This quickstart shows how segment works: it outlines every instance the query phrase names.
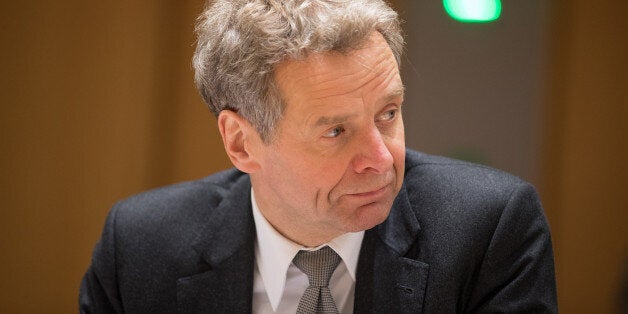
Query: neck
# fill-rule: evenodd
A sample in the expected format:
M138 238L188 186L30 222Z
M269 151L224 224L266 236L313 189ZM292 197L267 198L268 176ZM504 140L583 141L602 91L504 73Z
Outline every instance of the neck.
M254 188L254 200L260 212L269 224L279 233L288 240L305 247L316 247L329 242L333 239L343 234L342 230L331 230L328 228L323 228L317 227L312 224L303 223L302 219L289 214L296 211L287 212L288 214L276 209L280 208L264 201L263 195L256 193Z
M296 243L305 247L316 247L329 242L343 233L341 232L337 232L333 233L329 232L322 232L314 229L308 226L301 226L295 223L293 219L285 219L285 217L276 217L275 212L271 211L266 211L261 207L259 207L261 213L271 226L284 237Z

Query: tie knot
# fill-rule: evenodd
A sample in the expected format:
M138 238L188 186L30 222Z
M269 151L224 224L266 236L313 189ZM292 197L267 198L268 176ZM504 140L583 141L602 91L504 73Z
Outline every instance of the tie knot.
M293 262L301 271L307 275L310 286L323 287L327 287L334 271L340 262L341 258L334 250L327 246L326 246L316 251L305 251L303 250L299 251L293 260Z

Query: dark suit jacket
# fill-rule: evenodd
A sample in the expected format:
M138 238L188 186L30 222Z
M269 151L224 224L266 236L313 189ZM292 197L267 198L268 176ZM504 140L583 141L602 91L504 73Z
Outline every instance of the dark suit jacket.
M407 150L404 184L386 221L365 233L356 276L355 313L369 313L556 312L556 297L552 248L549 229L536 193L531 185L505 173L486 167L423 154ZM174 313L250 313L253 281L255 229L250 200L249 176L236 170L228 170L197 181L180 184L140 194L115 205L108 216L101 239L95 249L92 262L82 282L79 299L81 312Z

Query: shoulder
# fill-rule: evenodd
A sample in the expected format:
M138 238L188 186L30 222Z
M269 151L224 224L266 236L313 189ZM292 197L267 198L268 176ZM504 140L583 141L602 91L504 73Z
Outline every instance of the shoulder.
M480 196L484 199L502 198L516 188L522 185L530 184L515 176L500 170L483 165L466 162L444 157L430 155L410 150L406 151L405 183L409 193L418 192L432 191L434 195L453 196L475 195Z
M189 228L215 214L214 210L224 199L232 197L245 197L250 190L250 183L248 175L235 169L229 169L195 181L184 182L147 191L130 197L117 203L112 209L110 215L110 220L115 220L116 229L123 230L134 230L134 232L146 232L150 230L168 230Z
M485 183L491 186L503 184L519 184L524 182L523 180L506 172L483 165L463 161L440 156L431 155L407 149L406 154L406 161L405 172L409 180L417 179L415 178L420 175L423 179L432 178L437 181L442 180L446 182L452 180L458 181L463 180L462 184L470 184Z
M187 207L193 207L200 204L212 204L218 202L231 192L234 187L243 180L249 180L247 175L235 169L229 169L198 180L179 183L163 187L158 188L137 194L119 202L117 207L131 207L140 210L147 208L175 208L179 209Z
M503 312L505 308L512 308L513 304L524 311L542 308L549 310L555 308L555 289L550 231L537 194L532 185L517 177L489 167L415 152L407 150L406 169L404 183L408 203L420 227L411 255L430 265L430 282L427 294L446 296L441 300L463 300L463 306L471 312ZM428 304L428 308L443 310L451 305L445 301L436 300ZM513 295L522 296L512 300Z
M507 208L515 210L535 210L534 215L542 215L542 210L534 187L524 180L500 170L485 166L437 156L430 155L408 150L406 154L406 166L404 182L408 197L415 213L423 220L450 227L454 230L470 224L493 230ZM533 209L527 209L516 204L522 201L538 203Z

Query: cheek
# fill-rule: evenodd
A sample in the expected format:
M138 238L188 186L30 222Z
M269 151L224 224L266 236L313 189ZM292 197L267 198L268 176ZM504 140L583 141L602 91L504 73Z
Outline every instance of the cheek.
M390 142L387 146L392 156L396 175L397 175L397 181L398 185L397 188L401 188L400 187L403 181L405 170L405 142L403 137L403 133L401 133L401 136Z
M305 156L299 156L294 158L281 158L281 161L276 160L275 165L271 168L275 172L273 176L277 183L281 185L284 191L296 198L301 200L315 198L317 194L320 197L326 197L326 195L337 183L344 172L344 169L340 169L336 163L331 163Z
M311 148L293 160L298 166L300 173L304 175L306 180L309 184L314 185L320 189L327 190L338 183L344 174L348 166L349 154L341 150L328 150L317 148Z
M393 157L393 161L396 168L402 168L397 170L403 170L405 163L405 145L403 141L395 143L389 148Z
M313 163L310 167L310 174L308 178L305 178L308 183L309 184L316 188L317 191L323 194L328 194L334 187L338 185L346 171L346 167L341 167L339 163L325 163L320 161L317 163Z

